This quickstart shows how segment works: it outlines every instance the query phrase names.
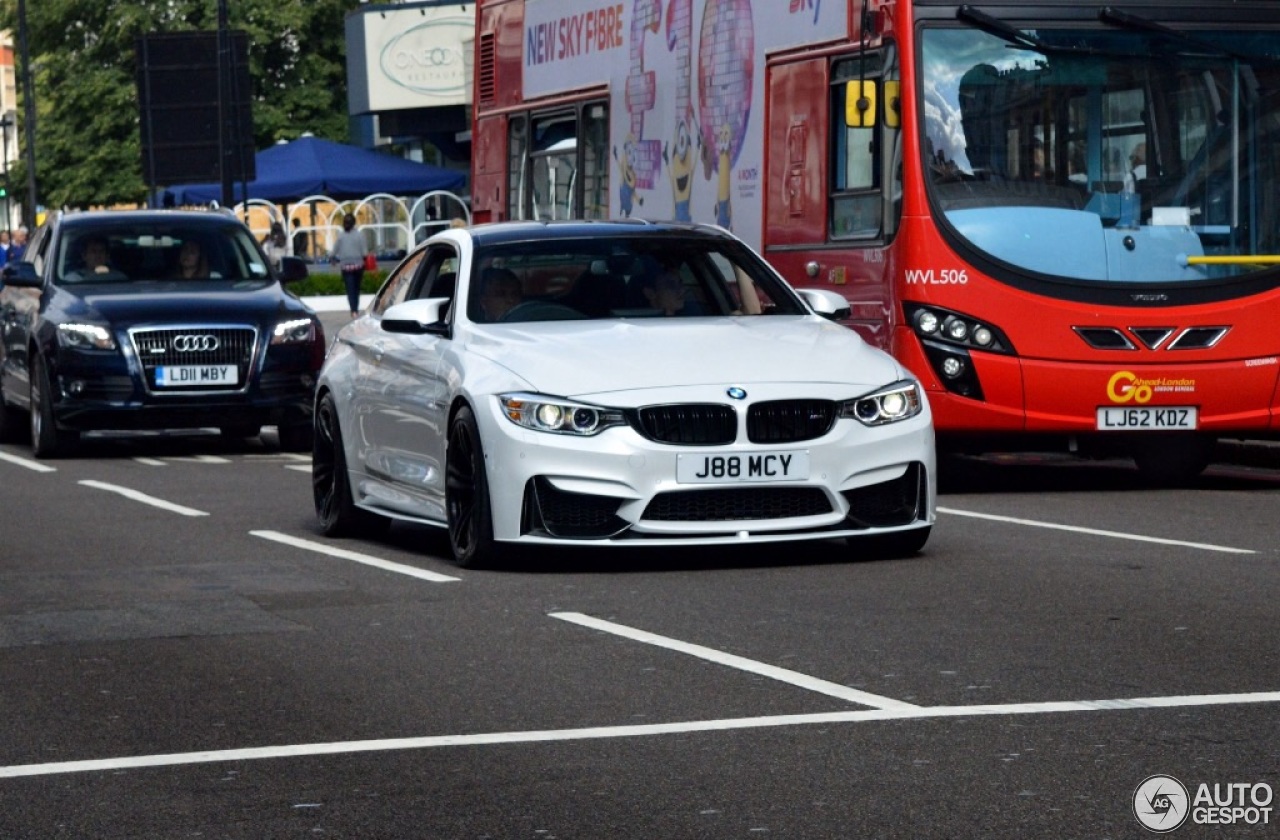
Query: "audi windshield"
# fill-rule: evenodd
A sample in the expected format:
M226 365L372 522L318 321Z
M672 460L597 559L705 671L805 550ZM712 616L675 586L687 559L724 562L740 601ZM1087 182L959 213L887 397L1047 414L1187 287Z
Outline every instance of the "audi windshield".
M250 287L257 287L270 279L270 271L248 230L233 220L218 219L211 223L130 223L69 226L54 257L55 281L63 285L106 283L115 284L196 281L249 281Z

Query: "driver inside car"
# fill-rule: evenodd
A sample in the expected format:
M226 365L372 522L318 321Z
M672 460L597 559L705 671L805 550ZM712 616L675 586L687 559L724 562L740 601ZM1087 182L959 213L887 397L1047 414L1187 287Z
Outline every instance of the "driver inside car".
M490 267L483 270L481 277L481 291L479 304L487 322L498 322L513 308L523 301L523 291L521 281L511 270L504 268Z
M81 241L79 248L79 266L68 271L66 279L75 280L89 280L94 275L104 275L110 273L112 269L109 264L109 252L107 240L101 236L90 236Z

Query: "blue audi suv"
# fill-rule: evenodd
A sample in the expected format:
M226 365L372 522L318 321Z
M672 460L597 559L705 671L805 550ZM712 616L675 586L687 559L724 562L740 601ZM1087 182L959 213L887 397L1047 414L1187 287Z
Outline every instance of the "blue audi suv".
M0 440L14 442L29 438L37 459L72 453L83 432L215 427L225 436L252 437L267 425L276 426L282 450L310 450L314 387L325 353L323 329L315 313L283 285L307 276L303 261L287 257L276 270L245 224L226 210L58 213L34 233L21 260L3 267L0 282Z

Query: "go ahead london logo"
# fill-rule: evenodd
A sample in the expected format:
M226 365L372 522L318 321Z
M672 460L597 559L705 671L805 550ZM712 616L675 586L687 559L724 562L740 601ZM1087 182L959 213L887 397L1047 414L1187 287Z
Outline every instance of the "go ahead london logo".
M1133 813L1142 826L1155 833L1169 833L1179 828L1189 819L1196 825L1269 825L1274 791L1265 783L1199 784L1194 795L1177 779L1168 775L1154 775L1144 779L1134 792L1132 804Z

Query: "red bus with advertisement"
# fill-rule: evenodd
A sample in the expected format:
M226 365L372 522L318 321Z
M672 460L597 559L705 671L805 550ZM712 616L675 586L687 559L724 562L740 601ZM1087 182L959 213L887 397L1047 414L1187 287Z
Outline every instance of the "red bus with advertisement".
M1154 480L1180 480L1200 473L1220 438L1280 438L1280 16L1269 0L1133 0L1117 7L1051 0L968 4L935 0L483 0L478 4L475 49L472 206L475 220L626 217L687 220L725 225L756 247L796 286L822 286L842 293L851 305L847 325L903 361L929 388L941 447L971 451L1060 449L1087 455L1129 455Z

